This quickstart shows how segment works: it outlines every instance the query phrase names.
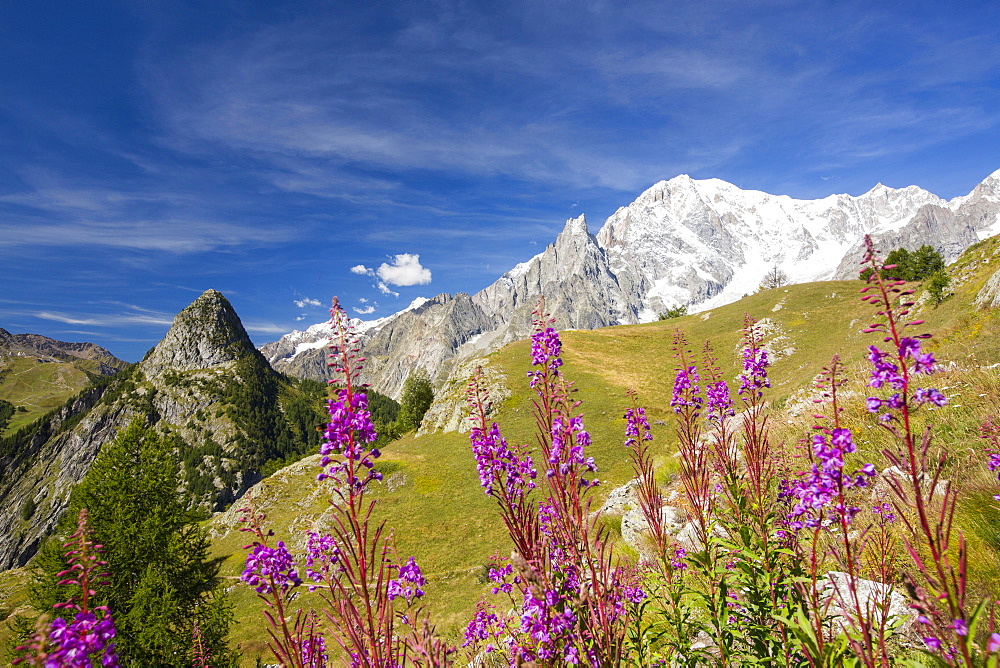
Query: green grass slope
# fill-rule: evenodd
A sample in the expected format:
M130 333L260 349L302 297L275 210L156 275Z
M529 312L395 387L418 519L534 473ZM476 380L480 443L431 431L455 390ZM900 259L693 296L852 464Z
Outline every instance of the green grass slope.
M812 422L811 382L836 353L847 366L849 411L844 416L868 442L862 454L873 457L885 443L880 429L860 407L865 395L867 345L878 341L861 331L875 315L859 300L860 280L797 285L765 291L712 311L649 324L563 332L565 373L575 384L594 443L589 453L597 459L603 484L594 495L598 505L609 490L633 477L622 444L627 389L635 388L654 425L660 466L671 471L674 446L669 405L675 366L674 336L681 331L699 359L704 341L710 340L726 378L738 386L741 332L745 313L763 322L766 345L775 352L771 375L774 437L792 447ZM466 434L436 433L417 437L411 434L385 447L379 466L386 478L376 489L376 515L393 532L400 557L414 555L428 576L426 604L440 631L457 642L476 600L486 591L484 566L493 553L509 554L506 536L492 503L481 491ZM935 333L930 345L947 371L934 379L954 398L950 405L926 416L938 426L940 441L961 452L955 463L965 466L980 449L977 428L986 417L1000 410L1000 381L995 366L1000 360L1000 313L975 309L972 300L1000 263L1000 240L991 239L976 246L949 270L954 294L937 308L925 300L918 285L913 316L927 321L920 329ZM307 460L272 477L257 501L280 537L302 546L304 530L322 525L326 498L322 484L315 482L316 462ZM511 396L499 408L497 419L509 441L533 443L532 392L528 387L529 344L521 340L491 355L488 362L506 374ZM996 510L981 501L991 481L986 473L970 478L970 503L959 519L969 528L972 542L987 551L976 566L980 582L1000 574L995 550L1000 547ZM234 588L240 624L235 634L249 661L265 654L259 604L247 587ZM234 580L243 568L245 535L234 530L235 516L231 514L215 542L215 554L226 557L225 573ZM461 394L461 382L443 392Z
M0 356L0 398L26 410L15 412L7 426L6 434L12 433L53 409L61 406L71 397L76 395L92 381L85 370L98 364L88 360L77 362L48 361L42 362L33 357Z

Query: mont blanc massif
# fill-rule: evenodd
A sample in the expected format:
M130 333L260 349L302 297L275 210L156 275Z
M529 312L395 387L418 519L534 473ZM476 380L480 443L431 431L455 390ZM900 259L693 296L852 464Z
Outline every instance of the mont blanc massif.
M857 277L864 235L871 235L877 246L884 250L932 245L950 263L969 245L1000 232L1000 169L963 196L946 201L914 185L897 190L880 184L861 196L833 195L817 200L800 200L740 188L719 179L696 180L684 175L654 185L609 217L594 236L584 216L569 220L555 241L539 254L513 268L476 294L439 295L429 300L415 300L408 309L382 319L356 323L361 334L370 382L378 390L396 397L410 369L423 367L440 381L460 363L530 334L530 312L541 294L560 329L583 329L651 321L671 306L684 305L692 313L731 303L756 290L765 274L776 266L794 283ZM326 378L324 351L330 332L324 322L302 331L295 331L260 349L276 370L303 377Z

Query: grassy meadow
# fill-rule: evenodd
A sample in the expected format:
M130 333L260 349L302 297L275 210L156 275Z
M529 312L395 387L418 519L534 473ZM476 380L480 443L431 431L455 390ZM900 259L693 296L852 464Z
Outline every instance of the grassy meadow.
M632 478L627 451L623 446L624 412L630 405L624 392L634 388L653 426L656 460L663 480L669 484L677 468L670 402L675 365L674 338L682 332L700 365L703 342L710 341L725 378L738 388L741 331L745 314L761 321L766 347L773 352L770 391L772 437L786 446L789 470L796 470L795 449L809 432L815 407L811 382L839 354L849 381L841 394L846 425L854 431L859 448L854 461L873 461L880 470L886 466L879 451L891 445L884 431L864 408L868 370L867 346L879 342L875 335L860 332L875 316L859 298L860 281L835 281L782 287L753 294L736 303L707 312L641 325L562 333L564 372L574 382L593 444L588 454L596 458L602 485L592 494L596 509L610 490ZM509 554L505 530L491 500L481 490L467 434L437 433L417 437L412 433L386 446L377 466L385 478L372 488L376 514L392 535L401 560L414 555L428 579L424 601L438 631L457 644L478 598L486 592L485 567L493 553ZM986 468L979 428L988 416L1000 414L1000 312L976 309L972 301L985 282L1000 266L1000 239L993 238L976 245L948 269L954 294L935 308L915 284L917 304L910 315L927 321L912 331L934 333L927 345L944 369L933 381L949 396L949 405L922 412L922 419L933 426L937 444L947 446L952 456L951 479L963 490L957 521L967 532L974 557L970 560L972 587L984 593L1000 581L1000 512L992 498L998 484ZM306 529L323 526L327 497L323 483L316 482L316 456L283 469L264 482L255 499L257 510L267 512L269 528L301 553ZM245 666L268 658L261 604L250 588L238 582L250 536L237 530L237 505L207 523L213 534L213 555L221 559L238 620L231 637L242 649ZM530 367L529 342L521 340L489 356L489 364L505 373L511 396L498 407L496 418L509 442L533 443L532 396L526 376ZM25 405L27 389L15 397L9 378L4 385L7 400ZM461 381L439 392L461 395ZM50 364L37 372L55 374L57 365ZM57 379L37 380L54 388ZM308 593L296 600L315 603Z

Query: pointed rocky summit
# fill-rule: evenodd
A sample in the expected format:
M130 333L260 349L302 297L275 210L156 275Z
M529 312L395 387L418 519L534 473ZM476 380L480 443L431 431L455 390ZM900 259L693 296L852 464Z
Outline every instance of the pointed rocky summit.
M228 300L218 291L209 289L176 316L172 326L164 338L141 364L140 368L147 377L156 378L166 370L187 371L206 369L233 362L249 354L258 354L236 313Z

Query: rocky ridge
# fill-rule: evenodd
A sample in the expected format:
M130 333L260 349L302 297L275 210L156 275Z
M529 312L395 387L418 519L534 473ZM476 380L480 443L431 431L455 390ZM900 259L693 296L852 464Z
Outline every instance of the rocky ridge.
M94 362L89 368L101 375L111 375L125 368L128 363L119 359L104 348L92 343L79 343L59 341L37 334L13 334L0 327L0 355L15 357L33 357L48 361L77 362L83 360Z

